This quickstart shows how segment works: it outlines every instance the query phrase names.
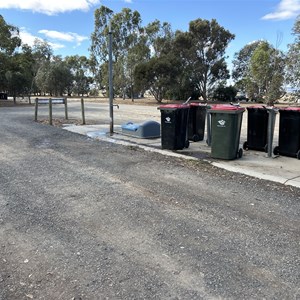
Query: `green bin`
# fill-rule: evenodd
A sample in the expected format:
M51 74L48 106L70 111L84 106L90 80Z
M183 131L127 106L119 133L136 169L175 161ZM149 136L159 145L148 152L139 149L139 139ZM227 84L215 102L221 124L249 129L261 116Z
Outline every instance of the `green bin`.
M243 152L242 148L239 148L241 127L242 123L242 119L243 113L245 109L238 106L230 105L213 105L209 110L211 117L211 157L213 158L224 159L229 160L242 157Z

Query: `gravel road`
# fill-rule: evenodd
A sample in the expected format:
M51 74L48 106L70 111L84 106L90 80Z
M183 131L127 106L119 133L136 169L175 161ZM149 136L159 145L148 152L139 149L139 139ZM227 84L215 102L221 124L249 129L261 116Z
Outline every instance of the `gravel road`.
M0 108L0 300L25 299L89 299L290 299L295 300L300 299L300 190L218 169L204 162L186 161L140 150L134 147L126 147L94 140L55 127L33 122L33 107Z

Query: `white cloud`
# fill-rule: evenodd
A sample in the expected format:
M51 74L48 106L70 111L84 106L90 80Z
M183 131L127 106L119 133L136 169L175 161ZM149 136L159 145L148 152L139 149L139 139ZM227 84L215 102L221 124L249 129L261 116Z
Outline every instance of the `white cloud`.
M23 44L27 44L32 47L34 44L35 39L42 40L40 37L36 36L35 36L30 33L24 28L20 28L20 37L21 39ZM48 43L54 51L55 50L60 49L65 47L66 46L60 43L48 42Z
M262 19L267 20L284 20L293 18L297 16L300 12L300 0L281 0L275 11L266 15L262 17Z
M29 46L33 46L34 44L35 39L40 39L36 36L35 36L28 32L27 31L25 28L20 28L20 34L19 34L23 44L28 44Z
M88 37L79 35L75 33L70 32L64 33L66 32L62 32L47 30L40 30L39 33L44 34L47 38L69 42L75 42L77 45L78 47L81 43L81 42L88 39Z
M92 7L96 5L100 4L100 0L53 0L49 1L41 0L0 0L0 9L13 9L30 10L34 12L37 12L49 15L54 15L59 13L63 13L69 11L79 10L84 11L88 11Z
M124 0L125 3L133 3L132 0Z

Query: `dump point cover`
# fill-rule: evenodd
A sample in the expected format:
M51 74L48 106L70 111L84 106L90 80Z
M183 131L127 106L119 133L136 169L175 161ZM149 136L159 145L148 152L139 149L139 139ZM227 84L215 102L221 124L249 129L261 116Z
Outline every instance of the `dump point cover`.
M241 107L233 106L235 105L223 104L225 105L219 104L220 105L216 104L218 105L213 105L210 110L215 111L244 111L245 109Z
M190 106L186 104L165 104L167 105L163 105L159 106L159 109L176 109L181 108L179 109L189 108Z

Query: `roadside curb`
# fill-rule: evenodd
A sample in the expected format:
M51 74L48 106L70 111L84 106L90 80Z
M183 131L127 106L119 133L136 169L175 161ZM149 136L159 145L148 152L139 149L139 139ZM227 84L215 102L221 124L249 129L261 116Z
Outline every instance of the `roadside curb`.
M277 176L254 171L240 166L233 166L220 162L211 161L207 158L203 159L179 153L174 152L170 150L165 150L156 148L152 146L143 145L139 143L132 142L122 139L116 139L106 135L108 134L100 130L101 131L93 131L85 133L88 137L99 140L117 144L125 146L134 146L149 152L153 152L161 154L166 156L175 157L187 160L200 161L204 161L214 166L231 172L238 173L246 175L260 179L267 180L285 185L292 186L300 189L300 181L294 179L300 179L300 175L289 179L284 178L280 176ZM70 130L70 126L63 129ZM79 132L78 132L80 134L84 134Z

